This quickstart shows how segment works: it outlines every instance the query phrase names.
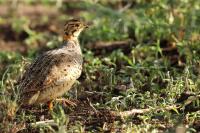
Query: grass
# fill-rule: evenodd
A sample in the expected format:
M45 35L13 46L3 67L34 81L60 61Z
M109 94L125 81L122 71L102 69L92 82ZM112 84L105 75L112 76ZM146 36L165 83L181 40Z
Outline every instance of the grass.
M65 2L60 6L55 6L55 3L45 0L39 4L30 0L26 2L27 9L23 8L25 14L16 12L4 14L0 18L0 46L2 50L0 52L0 74L1 78L0 93L0 132L101 132L105 131L112 132L174 132L181 128L189 132L198 132L200 129L200 102L199 98L200 90L200 35L199 20L200 2L193 0L189 1L183 0L176 0L172 2L167 0L158 1L158 0L148 2L143 0L138 0L134 2L118 2L98 1L97 3L91 2ZM24 109L19 108L17 104L18 95L19 91L15 85L18 79L22 74L25 68L38 54L50 49L57 47L62 41L61 33L62 31L62 26L66 20L73 17L73 15L80 16L86 21L92 24L91 28L83 33L80 38L80 41L84 56L84 62L82 75L70 91L64 95L64 97L77 100L78 107L65 107L56 102L53 112L48 111L45 105L40 105ZM110 49L105 48L96 50L94 47L98 42L115 42L129 39L133 40L129 47L123 48L114 47ZM112 114L131 110L134 109L149 109L148 111L129 115L122 118ZM26 12L31 12L34 3L42 7L38 14L27 15ZM53 123L43 124L34 124L34 122L53 120ZM9 3L5 1L0 1L2 7L9 7ZM45 13L45 8L50 7L57 10Z

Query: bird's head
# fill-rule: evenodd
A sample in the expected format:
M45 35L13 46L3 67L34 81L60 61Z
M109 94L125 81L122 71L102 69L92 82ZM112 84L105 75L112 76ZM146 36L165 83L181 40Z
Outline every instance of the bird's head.
M74 39L75 37L75 39L78 38L78 37L81 32L82 31L86 28L88 28L88 25L80 20L78 19L70 19L72 20L68 20L65 25L64 28L64 40Z

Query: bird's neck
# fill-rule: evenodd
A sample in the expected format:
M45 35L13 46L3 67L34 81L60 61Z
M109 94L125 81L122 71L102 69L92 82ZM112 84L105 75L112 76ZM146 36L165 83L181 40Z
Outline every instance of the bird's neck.
M77 36L69 35L64 35L63 38L64 41L74 40L78 40L78 37Z
M81 50L78 39L77 37L64 35L63 37L64 43L63 48L68 49L66 50L73 49L78 53L82 53Z
M63 37L64 43L73 42L75 44L79 45L78 37L70 35L64 35Z

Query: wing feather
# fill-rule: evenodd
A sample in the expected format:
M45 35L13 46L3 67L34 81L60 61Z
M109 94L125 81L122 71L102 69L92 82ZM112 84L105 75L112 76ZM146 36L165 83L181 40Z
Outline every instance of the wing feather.
M36 59L25 72L21 81L20 82L20 87L22 91L23 95L25 93L33 92L31 93L37 92L46 88L51 87L55 85L56 86L64 84L64 82L69 81L72 79L77 79L80 75L81 73L80 66L82 63L79 58L76 58L80 60L76 61L75 55L71 55L66 53L60 53L58 54L53 51L50 52L47 52L37 58Z

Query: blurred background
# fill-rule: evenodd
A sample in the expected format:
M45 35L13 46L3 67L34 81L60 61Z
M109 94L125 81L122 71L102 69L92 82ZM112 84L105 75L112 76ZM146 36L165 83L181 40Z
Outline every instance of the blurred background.
M14 86L17 80L23 72L25 67L39 54L45 51L58 47L62 42L63 26L68 19L75 18L80 18L91 25L89 29L83 32L80 37L80 41L84 57L84 69L78 83L74 86L74 90L81 90L96 108L105 108L111 110L122 111L134 108L161 108L166 106L179 104L184 105L185 108L170 112L166 111L150 111L149 113L131 117L125 120L126 126L121 127L122 123L115 123L116 129L122 131L169 131L175 131L177 125L182 124L187 125L187 131L200 131L199 92L200 80L200 1L196 0L92 0L0 0L0 57L1 105L0 109L6 117L0 119L4 124L0 126L7 130L11 129L5 125L13 125L14 122L25 121L19 113L16 113L16 99ZM192 96L195 97L189 104L185 105L185 100ZM72 92L73 93L67 97L86 98ZM83 92L92 92L92 96ZM91 127L87 130L94 130ZM111 130L111 127L106 130ZM102 128L102 125L98 126Z

